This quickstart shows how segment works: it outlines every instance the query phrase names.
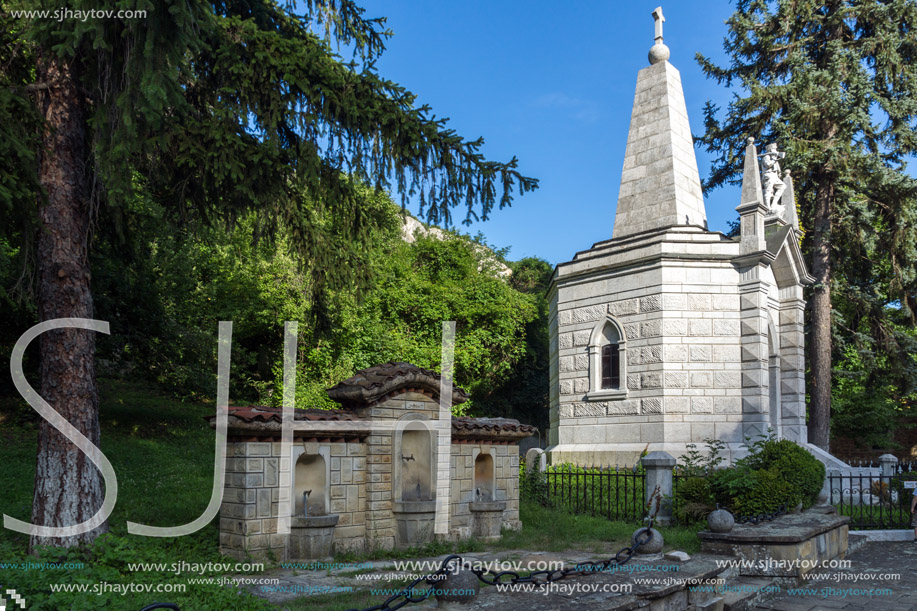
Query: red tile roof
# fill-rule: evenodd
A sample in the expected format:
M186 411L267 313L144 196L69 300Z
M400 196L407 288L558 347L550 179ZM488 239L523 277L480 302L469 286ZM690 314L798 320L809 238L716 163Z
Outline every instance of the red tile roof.
M326 390L330 398L348 407L360 407L370 405L397 391L407 389L437 397L439 396L441 375L406 362L389 362L358 371L355 375ZM470 398L461 387L452 387L452 405L462 404Z
M251 406L229 406L229 415L246 422L267 422L271 421L282 422L282 408L274 407L250 405ZM316 409L302 409L296 408L294 412L294 420L325 421L346 421L363 420L351 412L339 409L330 410Z
M521 424L518 420L505 418L483 418L461 417L453 417L452 422L452 427L454 431L465 431L502 432L512 432L534 434L537 432L537 428L531 425Z
M521 439L537 433L537 427L520 423L516 420L504 418L486 418L452 417L452 433L459 439L492 439L502 438ZM282 407L250 406L229 406L230 428L251 429L274 435L280 434L278 424L282 423ZM333 428L335 435L357 434L363 437L370 432L371 419L357 416L349 410L294 409L294 419L298 421L329 422L354 422L356 426L353 430ZM215 414L206 417L212 424L215 420ZM233 426L233 423L245 423L251 426Z

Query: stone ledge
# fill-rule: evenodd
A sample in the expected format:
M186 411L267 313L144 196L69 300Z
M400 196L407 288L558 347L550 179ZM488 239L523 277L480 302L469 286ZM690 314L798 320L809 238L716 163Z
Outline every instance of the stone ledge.
M744 524L737 524L729 533L715 533L704 530L698 533L701 542L710 541L745 544L745 543L782 544L799 543L839 527L849 524L851 520L850 516L828 515L810 510L799 514L790 514L782 516L772 521L756 525Z

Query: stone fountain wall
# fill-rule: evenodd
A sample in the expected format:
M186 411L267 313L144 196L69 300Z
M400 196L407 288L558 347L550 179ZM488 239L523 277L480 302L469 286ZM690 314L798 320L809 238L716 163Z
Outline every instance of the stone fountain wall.
M281 458L281 445L279 441L236 441L227 443L227 468L223 501L220 511L220 548L222 553L240 559L248 557L266 558L270 552L278 561L285 558L286 536L277 534L277 523L280 501L291 499L290 488L280 486L280 473L290 473L291 458ZM358 553L364 550L367 507L366 464L366 445L357 441L342 443L320 443L316 441L299 441L294 444L294 453L320 454L329 456L329 513L340 515L334 534L334 549L339 552L353 551Z
M295 410L293 442L289 456L282 456L282 409L253 406L230 408L224 497L220 513L220 546L222 553L239 559L272 557L282 561L302 561L303 550L325 550L319 555L414 546L432 540L436 497L448 486L448 526L440 538L454 541L474 536L494 539L502 528L519 529L518 441L534 434L535 428L510 419L450 418L449 467L438 472L436 463L438 436L434 426L440 415L438 375L406 363L391 363L366 370L328 391L344 407L338 410ZM277 532L281 503L290 502L293 534L284 536ZM296 481L296 462L304 455L310 458L307 480ZM475 461L481 454L490 456L486 474L475 477ZM309 518L303 518L302 493L310 489ZM454 390L453 405L468 399L463 390ZM324 490L315 490L324 481ZM418 437L429 433L429 440Z

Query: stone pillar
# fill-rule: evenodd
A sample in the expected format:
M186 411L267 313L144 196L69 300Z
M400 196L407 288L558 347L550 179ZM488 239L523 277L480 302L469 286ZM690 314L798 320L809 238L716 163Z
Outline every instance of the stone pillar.
M879 459L881 470L881 477L891 477L895 475L898 462L898 459L894 456L890 454L884 454L879 457Z
M559 332L558 309L558 296L556 286L552 286L548 299L549 303L549 352L550 356L549 367L549 427L547 433L548 445L553 446L559 444L560 409L559 370Z
M781 392L781 420L783 436L798 443L807 443L805 395L805 335L804 326L805 304L802 287L797 285L780 289L779 334L780 338Z
M648 453L641 461L646 472L645 481L645 499L648 504L657 487L662 497L662 501L655 519L656 524L667 525L671 523L672 513L672 507L671 503L673 492L673 470L676 464L676 459L666 452L660 451ZM655 504L649 507L650 515L655 509Z
M544 472L546 469L546 455L543 449L537 448L531 448L526 453L526 475L530 474L536 467L539 472Z
M392 431L387 430L372 433L367 439L366 486L367 501L366 506L366 545L369 550L392 550L395 544L395 523L392 511L393 496L392 491Z
M741 203L736 209L740 215L740 251L742 255L757 253L766 250L766 243L764 227L764 219L768 211L763 201L763 192L760 180L760 175L754 138L749 137L747 141L744 163L742 184Z
M278 503L281 491L279 485L280 443L260 442L231 442L227 444L227 453L224 495L220 511L220 545L222 553L240 559L250 557L260 560L272 553L278 559L284 558L285 538L277 534Z
M769 420L769 398L768 295L768 286L762 279L763 265L755 264L742 270L739 288L740 293L741 349L741 377L742 395L743 437L754 437L766 434Z

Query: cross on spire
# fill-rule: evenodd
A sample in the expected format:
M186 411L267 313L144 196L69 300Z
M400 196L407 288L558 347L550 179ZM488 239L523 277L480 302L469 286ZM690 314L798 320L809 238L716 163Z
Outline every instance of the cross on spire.
M655 37L654 39L656 44L663 44L663 23L665 22L665 18L663 14L662 7L660 6L653 10L652 14L655 24Z

